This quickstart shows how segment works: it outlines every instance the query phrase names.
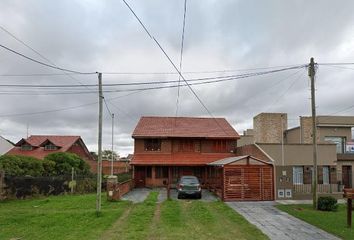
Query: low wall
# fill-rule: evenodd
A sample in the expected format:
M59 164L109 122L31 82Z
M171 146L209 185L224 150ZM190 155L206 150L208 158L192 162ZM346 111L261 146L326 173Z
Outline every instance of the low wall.
M120 198L124 195L130 191L134 188L134 184L133 180L129 180L121 183L119 183L119 188Z

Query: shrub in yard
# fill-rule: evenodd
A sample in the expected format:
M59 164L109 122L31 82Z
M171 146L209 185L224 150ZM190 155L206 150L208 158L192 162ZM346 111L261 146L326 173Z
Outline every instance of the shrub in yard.
M328 196L324 197L319 197L318 200L318 210L327 211L333 211L337 210L338 206L337 201L334 197Z
M81 193L79 194L95 192L97 186L96 179L97 178L84 178L76 181L75 192L76 193Z
M6 175L15 176L31 176L35 177L38 176L42 176L42 175L44 171L43 165L41 160L31 157L27 156L13 155L4 155L0 157L0 169L4 170Z
M70 175L73 167L77 175L86 175L90 173L90 168L88 164L77 155L72 153L60 152L55 152L57 153L52 153L47 155L44 159L45 160L54 162L55 164L54 168L57 175Z

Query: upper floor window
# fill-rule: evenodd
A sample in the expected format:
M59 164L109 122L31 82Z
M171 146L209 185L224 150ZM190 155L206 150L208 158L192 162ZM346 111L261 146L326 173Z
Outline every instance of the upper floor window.
M326 141L332 142L336 144L336 149L337 153L345 153L346 145L345 147L346 143L346 138L344 137L327 136L326 136L324 139Z
M213 148L214 152L226 152L227 150L227 141L225 140L215 140L213 143Z
M24 144L21 146L21 150L26 150L24 151L32 150L32 146L28 144Z
M44 149L47 150L57 150L58 148L56 145L52 144L49 144L45 145Z
M179 141L178 150L180 152L194 152L195 150L195 145L193 140L181 140Z
M161 151L161 140L159 139L146 139L144 142L144 147L145 151Z

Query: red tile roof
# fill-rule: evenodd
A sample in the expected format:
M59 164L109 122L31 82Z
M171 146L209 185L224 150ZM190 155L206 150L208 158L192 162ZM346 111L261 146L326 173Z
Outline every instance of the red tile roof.
M142 117L138 123L132 135L133 138L146 137L183 137L206 138L221 138L238 139L239 135L231 125L227 122L225 118L203 118L181 117Z
M30 156L40 159L42 159L47 155L54 152L65 152L70 149L71 146L78 141L82 137L78 136L60 136L40 135L33 135L26 139L22 139L18 142L14 148L7 152L7 154L15 155L19 155ZM41 144L47 141L48 140L55 145L61 148L57 149L59 150L44 150L44 147L40 147ZM21 150L21 145L24 141L25 142L33 146L33 150Z
M153 154L147 153L149 154L135 154L131 162L132 165L153 165L188 166L195 166L200 165L200 166L222 159L229 157L235 156L235 154L231 153L186 153L164 154L159 153L157 154Z

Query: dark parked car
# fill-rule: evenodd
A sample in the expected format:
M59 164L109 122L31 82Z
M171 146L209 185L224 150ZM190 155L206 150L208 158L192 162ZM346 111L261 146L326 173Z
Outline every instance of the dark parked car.
M202 197L202 192L201 185L197 177L193 176L182 176L179 180L177 185L177 189L178 193L177 198L179 199L183 197L195 197L199 199Z

